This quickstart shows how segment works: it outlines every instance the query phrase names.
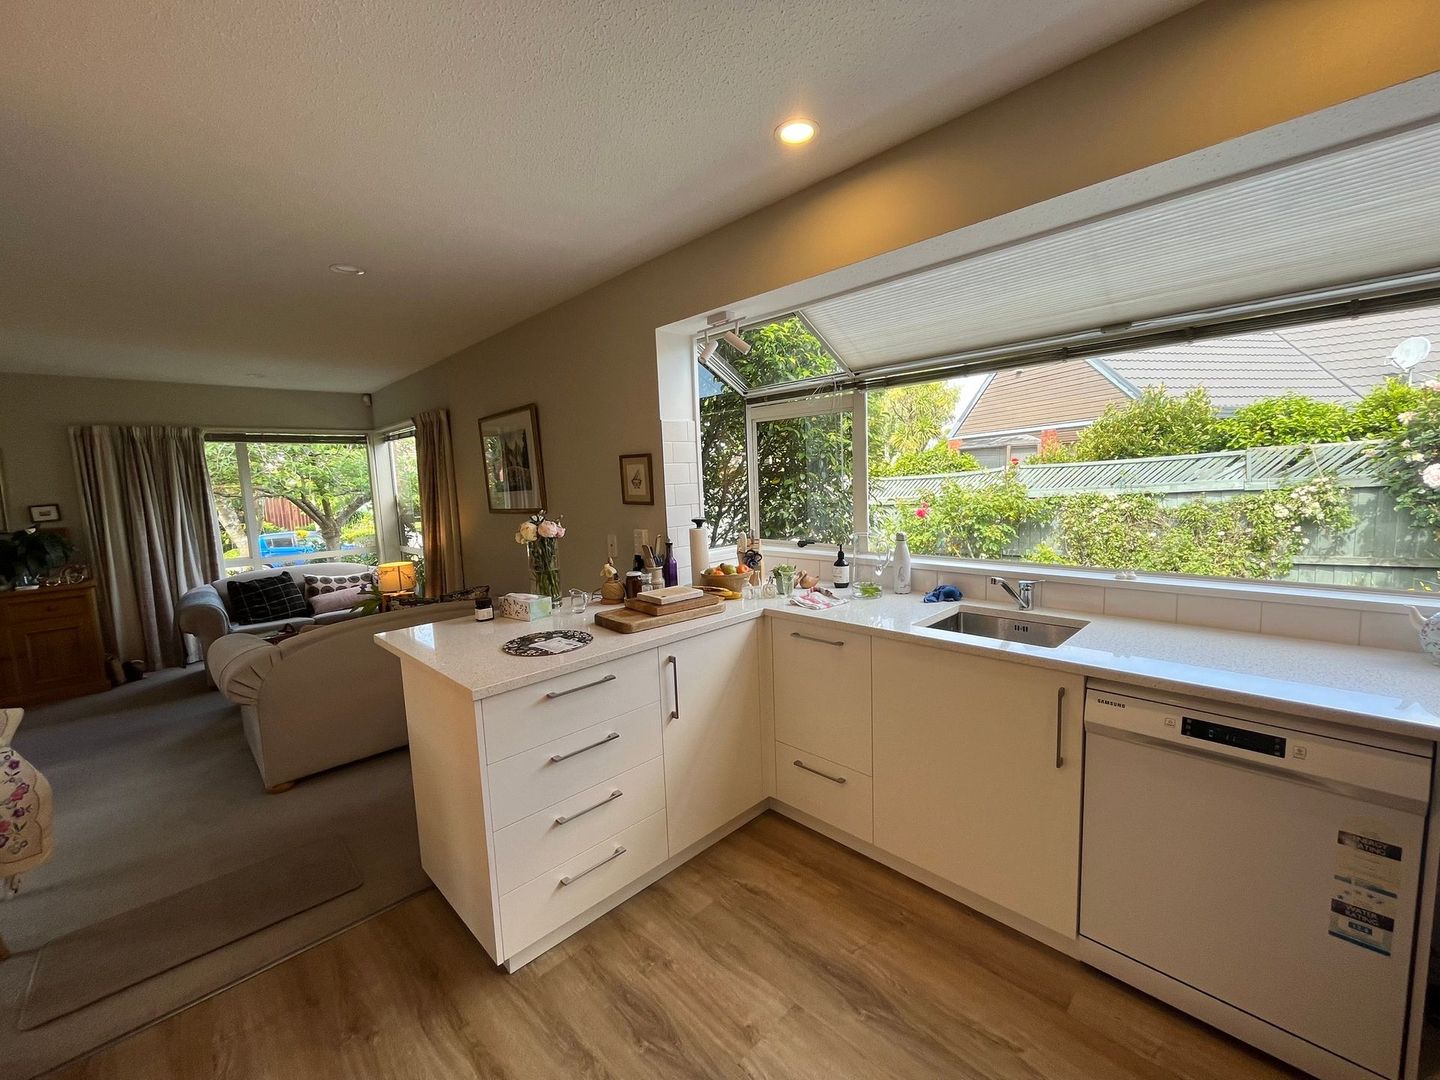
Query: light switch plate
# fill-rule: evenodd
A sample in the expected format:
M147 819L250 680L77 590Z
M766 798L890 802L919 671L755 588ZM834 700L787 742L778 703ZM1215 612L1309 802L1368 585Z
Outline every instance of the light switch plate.
M618 555L618 542L616 534L607 534L607 557L613 564Z

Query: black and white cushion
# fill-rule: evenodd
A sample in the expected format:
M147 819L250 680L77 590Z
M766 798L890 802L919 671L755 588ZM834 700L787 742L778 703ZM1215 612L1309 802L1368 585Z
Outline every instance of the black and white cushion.
M227 582L231 613L236 622L241 625L274 621L283 619L311 615L309 605L296 582L288 573L281 572L271 576L246 579L233 579Z
M374 570L365 573L346 575L304 575L304 596L309 600L321 593L360 588L367 590L374 590L376 580Z

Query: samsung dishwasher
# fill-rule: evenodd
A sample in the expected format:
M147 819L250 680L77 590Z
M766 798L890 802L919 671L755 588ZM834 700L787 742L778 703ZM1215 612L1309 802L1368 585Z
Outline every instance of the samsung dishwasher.
M1091 687L1084 708L1086 737L1080 912L1081 956L1098 966L1320 1076L1398 1076L1402 1063L1424 839L1432 780L1432 743L1229 709L1223 715L1197 702L1155 693Z

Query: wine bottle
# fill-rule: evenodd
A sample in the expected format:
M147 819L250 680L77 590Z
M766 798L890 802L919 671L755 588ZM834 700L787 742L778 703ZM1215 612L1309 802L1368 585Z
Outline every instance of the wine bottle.
M833 584L835 588L848 588L850 584L850 564L846 559L842 546L838 552L837 558L834 564L833 577Z

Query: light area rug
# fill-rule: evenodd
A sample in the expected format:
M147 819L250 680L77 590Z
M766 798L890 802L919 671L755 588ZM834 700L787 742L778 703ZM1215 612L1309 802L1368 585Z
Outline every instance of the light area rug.
M19 896L0 904L0 929L15 956L0 964L0 1045L5 1048L6 1080L27 1080L243 979L429 887L419 862L408 754L402 749L302 781L283 795L266 795L243 736L238 709L207 688L197 668L156 674L114 691L30 711L15 740L17 748L47 776L54 788L56 852L51 861L25 878ZM32 1030L19 1030L19 1015L38 952L45 943L327 837L340 837L363 881L358 887Z

